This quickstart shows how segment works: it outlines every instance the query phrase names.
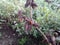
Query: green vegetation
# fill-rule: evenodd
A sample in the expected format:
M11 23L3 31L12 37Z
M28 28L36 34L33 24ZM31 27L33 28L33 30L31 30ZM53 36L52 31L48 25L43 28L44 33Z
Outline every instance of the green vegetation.
M43 34L50 33L51 35L54 33L50 32L51 30L55 31L57 31L55 30L60 31L60 0L50 0L50 3L49 0L48 1L46 0L34 0L37 5L38 6L34 9L32 9L32 15L34 16L32 16L34 20L34 21L38 23L40 27L38 28L43 32L45 33ZM24 32L25 30L25 26L24 28L25 22L26 21L21 22L19 21L18 16L18 12L20 9L23 13L22 14L29 18L30 16L30 9L31 11L30 7L25 8L25 6L26 0L1 0L0 3L0 23L3 24L1 23L6 21L4 20L8 20L8 22L5 22L10 26L11 26L14 31L15 29L17 33L18 31L18 35L22 35L26 33ZM41 37L39 36L43 36L34 28L36 27L32 27L31 31L28 33L31 34L36 38ZM19 41L19 45L24 45L27 41L28 40L30 39L27 39L27 35L26 37L22 37L22 38L17 41ZM0 35L1 37L1 32ZM42 45L41 43L40 45ZM0 27L1 27L1 26L0 25ZM28 30L29 30L29 29L28 28Z

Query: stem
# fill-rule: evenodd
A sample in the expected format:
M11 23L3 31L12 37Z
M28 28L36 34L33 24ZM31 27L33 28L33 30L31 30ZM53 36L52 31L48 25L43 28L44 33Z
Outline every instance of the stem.
M30 7L30 19L32 20L33 19L32 16L33 16L32 13L32 7Z
M48 39L44 33L37 27L36 26L37 31L38 31L42 34L46 41L47 41L48 45L51 45Z

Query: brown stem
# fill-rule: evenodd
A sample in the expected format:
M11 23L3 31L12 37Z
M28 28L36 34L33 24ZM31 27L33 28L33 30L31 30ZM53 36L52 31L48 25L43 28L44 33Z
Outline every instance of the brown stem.
M38 31L42 34L46 41L47 41L48 45L51 45L48 39L44 33L37 27L36 26L37 31Z
M32 16L33 16L32 13L32 7L30 7L30 19L32 20L33 19Z

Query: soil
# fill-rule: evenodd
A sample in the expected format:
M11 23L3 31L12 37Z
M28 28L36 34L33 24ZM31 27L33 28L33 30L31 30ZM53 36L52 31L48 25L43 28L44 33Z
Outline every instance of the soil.
M0 24L0 29L1 27L0 32L0 45L18 45L17 40L17 34L6 24Z

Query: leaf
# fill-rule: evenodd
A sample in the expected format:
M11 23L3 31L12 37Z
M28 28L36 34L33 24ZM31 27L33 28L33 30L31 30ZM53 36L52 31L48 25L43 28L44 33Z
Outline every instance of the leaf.
M27 22L25 22L25 31L28 35L28 32L32 29L32 25Z
M31 6L33 9L38 6L34 3L32 3Z
M30 4L30 0L27 0L25 6L26 7L28 7Z
M25 6L26 7L27 7L30 5L33 9L38 6L34 3L34 0L27 0Z
M22 11L18 11L18 17L20 22L24 21L23 20Z

